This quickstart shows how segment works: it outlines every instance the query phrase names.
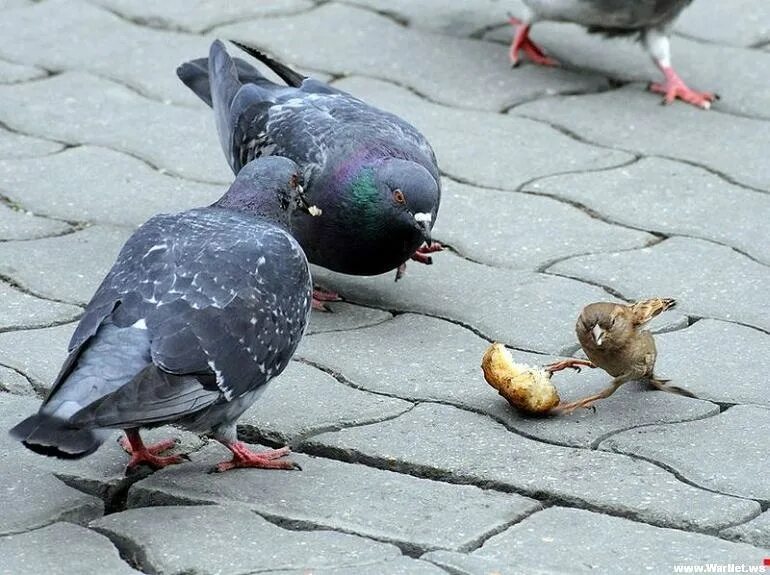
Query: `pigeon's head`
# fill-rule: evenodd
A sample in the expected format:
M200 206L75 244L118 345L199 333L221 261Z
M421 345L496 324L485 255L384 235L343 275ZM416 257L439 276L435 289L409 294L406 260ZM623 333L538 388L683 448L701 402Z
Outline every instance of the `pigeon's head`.
M387 219L390 232L408 238L417 238L418 245L424 241L431 244L431 232L439 206L440 192L438 183L428 170L418 163L402 159L390 158L364 167L364 171L369 173L364 175L363 182L376 190L374 196L379 204L382 216Z
M289 227L290 218L295 209L314 215L320 215L320 210L309 203L304 193L300 171L296 163L289 159L277 155L255 159L244 166L227 192L214 206L227 209L231 209L269 219L285 227Z

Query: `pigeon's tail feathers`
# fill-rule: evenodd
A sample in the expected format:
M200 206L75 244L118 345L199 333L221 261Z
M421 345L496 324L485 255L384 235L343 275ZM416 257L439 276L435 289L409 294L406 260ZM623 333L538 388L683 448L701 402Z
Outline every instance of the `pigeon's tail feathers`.
M290 86L297 88L302 84L306 77L285 65L277 61L259 50L236 41L229 40L235 45L270 68L274 72Z
M178 421L207 408L222 398L222 393L217 386L215 377L209 374L191 375L177 375L166 372L153 365L149 365L130 382L110 394L106 395L77 412L70 419L74 424L82 427L117 428L127 428Z
M38 413L27 418L14 427L9 432L11 437L22 442L29 449L40 454L66 459L77 459L92 454L108 438L111 432L103 429L86 429L73 427L68 422L43 414Z
M227 52L222 42L216 39L211 45L208 62L208 71L210 86L212 107L214 111L216 126L222 148L229 158L231 154L233 132L233 112L231 107L236 95L243 85L238 78L238 72L234 62Z
M177 68L176 72L181 81L197 95L202 100L208 105L212 107L212 101L209 77L208 58L200 58L182 64ZM245 84L251 83L258 84L271 84L254 66L239 58L233 58L240 83Z

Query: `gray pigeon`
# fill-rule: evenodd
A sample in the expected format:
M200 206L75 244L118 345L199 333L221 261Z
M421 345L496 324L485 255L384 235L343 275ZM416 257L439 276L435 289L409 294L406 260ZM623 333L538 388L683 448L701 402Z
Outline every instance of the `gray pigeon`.
M253 158L278 154L293 159L302 168L309 200L323 210L324 218L315 218L294 212L291 230L304 249L310 262L340 273L359 275L375 275L399 268L411 257L426 264L431 262L425 254L440 249L431 243L430 233L436 218L440 200L439 173L433 151L423 135L405 121L317 80L305 77L254 49L238 44L243 49L267 65L289 85L274 84L243 60L232 60L219 40L211 45L209 57L182 64L176 72L181 80L205 102L213 107L220 141L231 168L236 173Z
M670 104L677 98L707 110L717 97L714 93L696 91L689 88L672 68L670 53L669 34L674 21L693 0L522 0L528 9L524 19L509 18L516 30L510 50L510 57L514 66L519 64L519 53L522 49L532 61L541 65L554 66L557 62L545 54L542 49L529 38L529 28L537 21L545 20L576 23L587 28L589 32L612 36L637 35L666 79L663 83L651 83L650 90L664 95L663 103Z
M126 430L131 469L142 463L157 468L182 461L184 456L158 457L173 441L145 447L138 429L172 423L191 431L208 433L232 451L233 459L218 466L219 471L239 467L293 468L293 462L277 459L288 453L288 448L256 453L237 441L235 421L259 397L266 383L285 369L305 330L311 303L311 283L306 256L287 230L293 209L308 209L297 165L284 157L258 159L242 169L225 195L210 207L152 217L131 236L88 305L69 344L69 355L39 411L13 428L9 433L34 452L65 458L81 458L94 452L116 428Z

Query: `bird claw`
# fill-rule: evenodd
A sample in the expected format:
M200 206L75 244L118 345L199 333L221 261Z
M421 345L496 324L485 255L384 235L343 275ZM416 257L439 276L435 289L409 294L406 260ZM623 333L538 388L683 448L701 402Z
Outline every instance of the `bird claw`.
M327 306L325 302L333 302L342 301L342 298L335 292L319 289L321 288L314 288L312 297L311 306L313 310L324 312L332 313L332 310Z
M282 458L290 453L290 449L286 447L259 452L253 452L243 442L236 442L226 446L233 452L233 459L219 463L214 468L210 470L210 473L220 473L237 468L256 468L265 469L298 470L302 469L296 462Z
M592 362L575 358L569 358L571 359L562 360L545 366L545 371L552 375L553 373L567 369L573 369L580 374L582 366L593 368L597 367Z
M666 79L663 83L654 82L649 84L648 88L650 92L664 94L661 105L668 105L678 99L706 110L710 108L712 103L720 98L717 94L709 92L702 92L696 91L688 87L680 77L670 68L662 68L664 74Z

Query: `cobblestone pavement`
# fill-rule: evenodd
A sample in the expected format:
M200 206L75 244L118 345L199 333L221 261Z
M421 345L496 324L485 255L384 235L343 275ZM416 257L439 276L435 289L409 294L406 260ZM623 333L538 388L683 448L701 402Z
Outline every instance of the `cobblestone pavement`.
M35 409L64 359L66 343L84 306L131 230L153 214L206 204L218 197L232 178L218 145L211 112L175 78L177 64L205 54L213 37L246 41L417 124L436 148L446 192L434 236L450 247L430 267L411 264L404 279L342 277L315 269L318 282L344 295L332 314L315 315L296 359L240 422L242 438L265 445L290 444L303 472L241 470L213 476L205 471L227 454L221 446L172 429L155 430L148 436L180 435L193 461L141 478L123 478L126 457L113 440L84 461L59 461L33 455L0 432L0 574L25 574L421 574L672 573L677 565L732 564L758 569L770 554L770 394L768 388L770 329L770 7L767 0L696 0L677 24L672 58L692 87L718 91L723 97L708 113L680 103L663 108L643 83L657 74L640 47L628 41L603 41L569 25L539 24L533 36L566 65L558 69L508 68L506 11L517 12L516 0L267 1L0 0L0 430ZM578 351L572 325L581 307L594 300L676 297L680 307L656 320L660 373L698 394L693 400L628 384L597 408L564 417L531 418L518 415L483 381L478 364L485 347L495 339L513 347L516 360L541 364ZM582 372L554 378L564 399L571 400L604 387L607 374Z

